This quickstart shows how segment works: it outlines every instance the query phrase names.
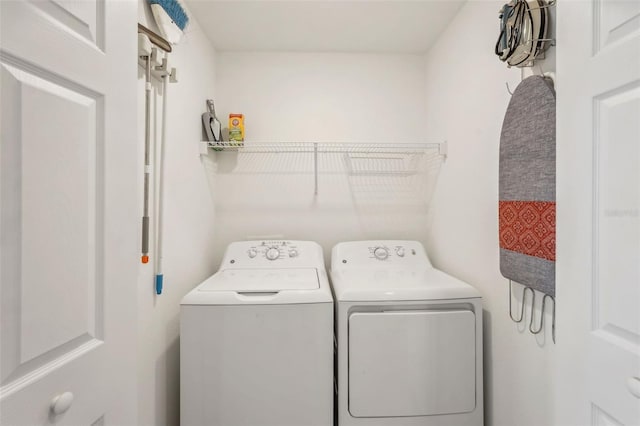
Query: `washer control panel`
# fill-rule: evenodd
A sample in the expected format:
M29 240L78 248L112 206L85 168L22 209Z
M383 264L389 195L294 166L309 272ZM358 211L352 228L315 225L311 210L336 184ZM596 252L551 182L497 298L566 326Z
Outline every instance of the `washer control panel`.
M237 242L230 244L225 253L223 264L232 267L272 267L278 265L289 267L302 267L308 264L312 264L320 262L324 263L321 247L317 243L308 241L272 240L263 240L261 241L255 241Z
M394 257L403 258L408 252L410 256L416 256L417 252L415 248L411 248L407 250L404 245L388 245L384 245L370 246L368 249L370 253L372 258L382 261L388 260Z
M389 256L389 249L386 247L370 247L369 249L373 254L376 259L381 260L386 260Z
M416 241L392 240L381 240L379 241L364 241L340 243L334 247L332 255L332 267L365 266L416 266L430 266L429 260L421 243Z
M263 241L258 245L254 245L248 248L247 254L250 259L261 257L270 261L274 261L289 258L296 258L301 254L297 243L289 241Z

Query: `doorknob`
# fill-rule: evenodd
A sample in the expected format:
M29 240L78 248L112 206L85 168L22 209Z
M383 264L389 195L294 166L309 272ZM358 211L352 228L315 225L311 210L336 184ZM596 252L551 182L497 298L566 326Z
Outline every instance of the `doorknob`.
M59 415L65 413L71 406L73 402L74 398L73 393L69 392L65 392L58 395L53 398L51 402L50 407L51 412L55 415Z
M627 381L627 386L631 394L635 396L636 398L640 398L640 377L629 377Z

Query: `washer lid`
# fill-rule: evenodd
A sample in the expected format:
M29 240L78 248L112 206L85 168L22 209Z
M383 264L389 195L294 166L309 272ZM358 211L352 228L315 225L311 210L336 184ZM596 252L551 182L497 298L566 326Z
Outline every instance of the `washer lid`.
M286 290L312 290L320 287L317 271L313 268L288 268L286 269L225 269L215 274L197 289L201 292L210 292L229 291L243 293L263 293L278 292Z

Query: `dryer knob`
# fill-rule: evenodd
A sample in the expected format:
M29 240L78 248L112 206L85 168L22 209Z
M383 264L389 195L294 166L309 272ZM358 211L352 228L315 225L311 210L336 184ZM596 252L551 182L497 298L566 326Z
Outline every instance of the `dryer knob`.
M277 248L273 247L272 247L267 250L265 255L268 260L275 260L279 258L280 254L279 250Z
M396 250L396 254L400 257L404 257L405 253L405 249L402 247L398 247Z
M384 260L388 258L389 254L386 248L381 247L377 247L374 251L374 255L377 259L382 260Z
M255 258L257 255L257 250L254 248L252 248L248 250L248 256L251 258Z

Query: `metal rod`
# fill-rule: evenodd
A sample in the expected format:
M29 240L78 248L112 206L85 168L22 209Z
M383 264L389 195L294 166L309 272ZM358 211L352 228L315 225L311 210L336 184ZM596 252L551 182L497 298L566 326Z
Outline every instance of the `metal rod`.
M242 153L288 154L304 153L335 154L348 154L355 155L359 154L363 155L402 154L406 155L415 154L422 154L428 149L433 149L437 147L416 148L411 150L396 150L391 147L375 148L368 150L360 147L349 149L349 146L342 149L323 149L318 147L318 143L314 143L314 148L286 149L280 149L276 146L266 146L240 147L230 147L220 146L216 144L209 144L211 148L221 149L224 151L236 151ZM445 156L439 152L438 155Z
M150 163L150 131L151 127L150 123L151 119L150 117L151 87L151 59L148 55L146 58L145 77L145 146L144 160L145 162L144 177L144 202L142 224L142 239L141 250L142 254L141 261L146 264L149 260L149 185Z
M546 38L542 39L532 39L528 40L522 44L528 44L526 45L536 42L549 42L550 46L556 46L556 39L549 38ZM534 61L537 59L535 58L534 58L530 61Z
M424 152L414 151L404 151L382 152L371 151L369 152L357 152L325 150L276 150L270 151L266 150L236 149L223 149L223 151L236 151L240 153L263 154L303 154L307 153L328 154L356 154L367 155L396 154L401 155L421 154ZM383 158L379 157L374 157L377 159L394 159L397 157L387 157ZM214 145L210 146L213 148L221 148Z
M228 142L218 142L214 144L215 147L245 149L264 147L272 149L295 147L310 147L314 144L317 144L319 148L326 147L340 147L340 149L394 149L397 147L407 149L420 149L431 148L436 149L441 147L446 142L440 143L364 143L338 142L328 142L294 141L272 142L254 142L249 144L239 145Z
M532 295L532 307L535 302L535 293L532 288L528 287L528 286L524 288L522 295L522 303L520 313L520 318L516 319L513 315L512 306L512 280L509 280L509 314L511 319L516 323L520 323L524 318L524 314L526 301L526 297L527 291L530 291Z
M550 298L553 303L552 320L552 339L555 344L555 300L550 294L545 294L543 298L541 309L541 315L539 323L537 330L533 328L534 322L534 304L532 304L531 318L529 326L529 331L533 334L539 334L544 328L544 317L546 302L547 298Z
M160 153L160 163L157 171L158 197L157 226L156 232L157 244L157 258L155 263L156 267L155 288L158 295L162 294L163 286L163 268L162 264L163 256L163 233L164 199L164 181L165 159L165 150L167 127L167 101L169 74L163 76L162 111L162 135L159 149Z
M552 0L545 5L537 7L528 7L528 10L539 10L549 8L555 6L557 2L554 0Z
M549 295L545 295L545 298L548 297L552 300L553 304L552 317L552 338L554 345L556 342L555 336L556 334L556 325L555 318L556 320L555 309L555 299L554 297Z
M172 51L171 44L165 39L150 29L139 23L138 24L138 33L142 33L147 35L152 43L163 50L168 53Z

